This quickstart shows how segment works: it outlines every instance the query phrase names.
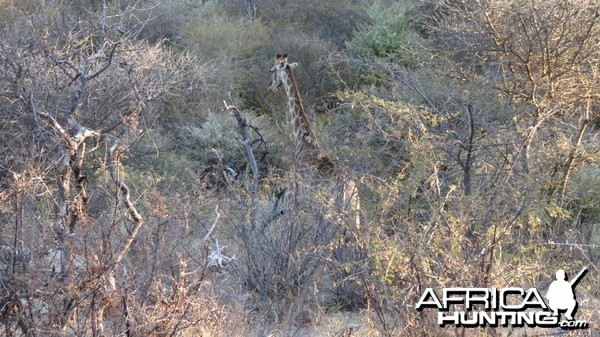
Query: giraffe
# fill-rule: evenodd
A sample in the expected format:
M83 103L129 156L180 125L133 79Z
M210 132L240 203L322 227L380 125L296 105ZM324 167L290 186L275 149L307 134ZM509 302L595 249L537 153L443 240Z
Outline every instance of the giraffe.
M332 194L333 204L337 211L343 214L349 214L353 220L356 227L360 227L360 202L356 185L346 170L323 151L311 126L303 105L293 71L298 64L297 62L289 63L287 54L276 54L275 63L271 69L272 75L271 91L275 91L283 84L288 99L289 115L294 143L294 162L306 178L312 172L313 184L320 186L327 186Z

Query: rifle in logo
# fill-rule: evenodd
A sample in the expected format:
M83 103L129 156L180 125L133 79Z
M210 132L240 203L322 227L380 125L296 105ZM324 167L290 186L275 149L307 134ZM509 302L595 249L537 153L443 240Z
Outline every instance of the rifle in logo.
M548 300L548 305L552 310L554 316L558 316L560 310L566 310L566 316L567 320L573 320L573 315L577 307L577 302L575 296L574 289L579 281L588 270L584 267L577 275L568 282L566 279L565 271L561 269L556 272L556 280L551 283L546 296Z

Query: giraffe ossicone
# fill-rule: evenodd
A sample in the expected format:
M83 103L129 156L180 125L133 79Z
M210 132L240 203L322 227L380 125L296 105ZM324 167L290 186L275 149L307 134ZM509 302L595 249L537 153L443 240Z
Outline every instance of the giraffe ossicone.
M356 185L346 170L323 151L312 128L304 108L295 78L293 69L297 67L297 62L288 62L288 54L276 54L274 65L271 69L272 75L271 91L276 91L279 86L284 86L288 100L289 116L291 124L294 146L294 163L303 178L309 182L310 187L320 187L327 186L332 195L333 203L338 213L350 215L351 220L357 228L360 224L360 202Z

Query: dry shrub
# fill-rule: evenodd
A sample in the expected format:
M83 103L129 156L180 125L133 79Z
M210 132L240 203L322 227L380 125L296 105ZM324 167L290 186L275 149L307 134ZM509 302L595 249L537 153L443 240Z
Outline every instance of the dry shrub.
M257 47L266 42L268 35L265 25L258 21L254 22L241 18L230 17L218 3L208 3L194 11L190 22L182 29L182 36L186 44L191 47L203 56L213 60L225 59L225 62L242 61L249 57L253 56ZM235 69L234 63L229 68Z
M37 16L34 22L27 18L4 31L1 47L0 68L5 79L0 86L0 113L7 124L3 124L2 143L11 145L2 149L2 197L1 240L4 250L1 282L4 287L2 333L30 335L113 335L133 333L148 335L156 332L154 324L159 323L171 334L220 328L224 312L217 304L218 296L206 289L204 283L215 268L209 268L209 254L214 246L204 238L208 230L202 221L190 220L191 213L213 217L202 212L208 201L197 197L193 189L180 191L156 190L160 179L136 166L142 161L132 149L160 117L168 103L186 102L189 93L203 86L205 77L189 55L175 53L133 38L130 22L121 21L136 16L109 5L91 21L71 21L69 11ZM15 30L21 24L30 28L25 31ZM180 182L189 187L194 179ZM197 236L188 235L191 230L197 231ZM50 29L40 23L51 22ZM206 301L200 294L211 295ZM193 262L193 270L186 269Z
M258 13L259 18L269 23L279 31L288 27L297 32L302 32L310 36L315 36L335 46L337 50L343 47L344 42L350 38L354 27L368 20L367 16L362 7L364 1L357 0L349 1L323 1L311 0L300 2L289 2L285 3L274 0L263 0L259 2Z

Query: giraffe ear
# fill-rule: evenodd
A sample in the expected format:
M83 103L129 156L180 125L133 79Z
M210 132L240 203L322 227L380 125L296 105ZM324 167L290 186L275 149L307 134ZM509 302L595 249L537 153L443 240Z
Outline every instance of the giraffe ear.
M288 63L289 67L293 69L294 68L298 65L298 62L294 62L292 63Z

